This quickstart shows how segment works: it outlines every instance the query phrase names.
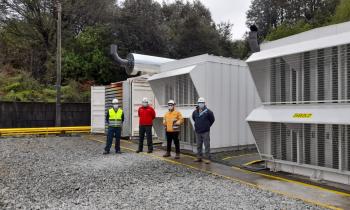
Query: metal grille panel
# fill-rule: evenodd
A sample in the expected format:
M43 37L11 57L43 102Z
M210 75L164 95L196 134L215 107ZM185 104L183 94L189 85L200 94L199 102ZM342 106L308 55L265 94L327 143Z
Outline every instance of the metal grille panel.
M342 46L338 46L292 55L285 56L277 58L273 58L266 68L270 78L269 85L257 87L261 94L270 93L269 98L262 95L262 99L268 98L270 101L263 101L264 104L287 104L334 103L350 103L350 44ZM271 89L268 91L262 91L262 89Z
M196 100L198 99L198 94L196 89L188 73L184 75L181 75L173 77L167 78L165 82L166 82L165 85L163 97L160 103L165 106L170 99L174 99L177 104L177 106L192 106L196 104Z
M284 160L304 164L346 171L350 171L350 126L340 125L310 124L295 124L273 123L268 123L250 122L251 127L256 141L259 152L264 155L270 155L277 160Z
M187 144L194 145L196 144L196 139L194 129L189 119L185 119L184 121L184 125L182 126L181 127L180 135L179 137L180 141Z

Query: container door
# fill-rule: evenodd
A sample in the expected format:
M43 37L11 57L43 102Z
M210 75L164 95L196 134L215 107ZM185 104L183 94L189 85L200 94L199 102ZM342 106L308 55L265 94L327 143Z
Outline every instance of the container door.
M91 87L91 132L94 133L104 133L105 131L105 87L103 86L94 86L96 87Z
M131 124L132 128L131 132L132 136L139 136L139 124L138 109L142 104L142 99L146 97L149 101L150 105L154 108L155 108L155 98L152 90L147 80L145 79L141 79L139 80L133 80L132 83L131 88L132 86L131 93L131 102L132 100L131 107L131 117L132 121Z

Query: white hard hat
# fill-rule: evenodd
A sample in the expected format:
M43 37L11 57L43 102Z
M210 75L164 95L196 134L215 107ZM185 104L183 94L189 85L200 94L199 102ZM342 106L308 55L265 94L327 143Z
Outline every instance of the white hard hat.
M148 98L143 98L142 101L142 103L148 103Z
M197 102L198 103L205 103L205 99L202 97L200 97Z
M172 104L175 105L175 101L174 100L170 100L169 99L168 104Z
M112 100L112 104L118 104L119 100L118 102L118 98L117 100L116 98Z

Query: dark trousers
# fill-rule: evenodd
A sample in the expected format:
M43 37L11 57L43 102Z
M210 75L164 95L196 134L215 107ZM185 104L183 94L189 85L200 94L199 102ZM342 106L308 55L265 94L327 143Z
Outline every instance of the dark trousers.
M152 132L152 125L143 125L139 127L139 151L143 151L143 146L145 134L146 134L147 140L148 151L153 151L153 147Z
M203 144L204 144L205 150L205 154L206 158L210 160L210 132L206 132L204 133L196 133L197 145L197 156L198 158L202 158L203 156L203 151L202 153L203 148Z
M178 136L179 138L179 132L166 132L167 144L167 152L171 152L171 149L172 141L174 141L176 155L177 154L181 153L180 152L180 144Z
M108 129L107 140L106 144L105 151L109 152L112 145L113 139L115 136L116 140L115 147L115 151L118 152L120 151L120 144L121 132L121 128L119 127L109 127Z

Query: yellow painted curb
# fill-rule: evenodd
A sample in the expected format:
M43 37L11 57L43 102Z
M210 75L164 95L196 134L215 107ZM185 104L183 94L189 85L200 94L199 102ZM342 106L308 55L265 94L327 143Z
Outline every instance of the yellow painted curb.
M92 127L88 126L75 126L73 127L50 127L30 128L5 128L0 129L0 136L13 136L32 135L43 135L67 133L90 133Z
M237 170L240 170L246 173L255 174L266 177L274 179L283 181L297 184L312 188L318 189L324 191L333 193L344 196L350 197L350 194L348 193L343 192L329 189L314 185L305 183L298 181L288 179L276 176L266 174L258 172L254 172L240 168L236 167L231 167Z
M249 156L257 153L247 153L249 154L245 154L233 156L228 156L222 159L222 160L226 160L235 158L245 156Z
M248 166L256 163L263 162L263 160L254 160L249 162L244 164L244 166Z

